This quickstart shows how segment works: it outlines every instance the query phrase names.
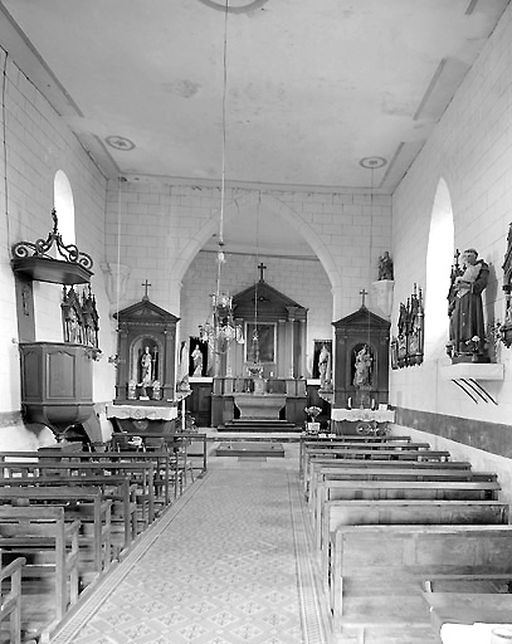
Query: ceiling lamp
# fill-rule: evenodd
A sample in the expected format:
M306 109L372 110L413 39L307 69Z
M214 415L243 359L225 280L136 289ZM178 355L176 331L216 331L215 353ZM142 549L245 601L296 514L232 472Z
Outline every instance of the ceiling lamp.
M232 297L221 290L221 282L222 268L225 262L224 243L225 180L226 156L226 107L227 85L227 22L229 7L229 0L226 0L224 8L223 73L222 110L222 141L220 209L217 260L216 285L215 293L210 295L211 300L209 317L203 325L199 325L199 337L202 342L207 342L211 349L218 354L225 354L231 342L244 343L243 329L234 322L232 303Z
M228 2L223 3L212 0L199 0L201 3L210 8L228 13L245 13L262 8L269 0L250 0L248 1L244 0L240 5L235 7L233 6L230 7Z

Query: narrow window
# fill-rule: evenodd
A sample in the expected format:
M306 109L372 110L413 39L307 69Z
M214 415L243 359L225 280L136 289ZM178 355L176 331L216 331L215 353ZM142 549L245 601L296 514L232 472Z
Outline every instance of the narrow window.
M67 245L76 243L75 230L75 215L73 195L71 185L66 175L62 170L58 170L55 175L54 180L54 207L56 211L58 219L58 229L62 237L63 243Z
M454 245L454 227L452 207L448 187L445 181L441 178L438 185L432 210L426 264L425 322L425 358L433 360L439 358L444 351L448 336L449 322L447 304L447 297L450 284L450 269L453 261Z

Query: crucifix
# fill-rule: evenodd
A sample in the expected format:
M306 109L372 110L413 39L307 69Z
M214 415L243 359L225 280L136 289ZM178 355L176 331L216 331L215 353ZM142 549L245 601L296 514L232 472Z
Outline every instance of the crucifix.
M266 268L267 270L267 266L262 263L261 261L257 268L259 269L260 273L259 281L262 282L264 281L264 277L263 273Z
M359 293L362 297L362 301L361 308L365 307L365 298L367 294L368 296L368 291L367 291L363 288Z
M152 286L151 283L148 282L147 277L145 281L145 282L141 284L145 289L145 293L143 298L144 300L148 300L149 299L148 294L148 288Z

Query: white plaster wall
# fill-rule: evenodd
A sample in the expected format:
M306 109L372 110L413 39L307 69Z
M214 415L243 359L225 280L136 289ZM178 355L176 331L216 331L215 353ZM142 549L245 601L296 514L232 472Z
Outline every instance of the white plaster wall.
M512 209L512 49L512 7L509 7L479 58L462 83L449 107L393 196L393 253L395 265L395 282L392 332L396 330L399 301L405 302L414 281L424 288L426 281L426 258L431 212L438 183L441 177L446 180L452 202L456 248L475 247L491 267L491 278L485 296L488 319L503 319L504 307L501 270ZM500 405L475 404L452 383L439 380L439 365L450 363L446 357L428 361L422 366L405 368L391 373L391 403L401 407L496 422L510 423L512 416L512 349L502 348L500 357L505 366L505 382L484 383Z
M94 262L94 274L91 284L96 297L100 316L100 345L106 355L114 354L113 336L108 314L108 304L100 265L103 259L106 180L64 122L30 80L9 56L6 62L4 51L0 50L0 65L6 69L5 96L5 109L0 114L0 119L5 119L5 145L0 156L1 179L0 184L0 202L1 206L0 229L2 248L0 255L0 377L3 384L0 390L0 412L15 412L20 410L20 386L18 342L13 276L10 266L10 247L20 240L34 241L47 236L52 227L51 210L53 206L54 174L60 168L69 178L73 190L76 218L76 241L79 249L91 255ZM37 340L62 341L60 306L61 287L49 284L34 283L34 290ZM105 401L112 398L114 371L105 358L94 364L94 400ZM0 448L4 449L33 441L33 435L21 438L25 431L20 424L7 422L0 429Z
M114 273L117 266L126 267L125 273L129 276L118 297L113 283L112 306L122 308L140 299L143 294L141 283L147 278L152 284L150 295L153 302L180 316L181 285L187 270L197 254L219 226L219 190L211 187L170 185L167 181L148 180L144 181L113 182L109 185L107 204L107 260ZM227 189L225 215L226 227L242 208L255 204L260 197L264 207L294 227L308 242L318 257L328 277L332 293L332 319L337 319L354 311L360 304L359 290L364 286L369 292L371 283L377 276L378 257L389 248L391 241L391 197L366 194L295 193L234 189Z
M472 471L496 473L501 487L499 494L499 500L508 503L512 503L512 472L509 458L499 456L440 436L436 436L426 432L398 425L390 426L391 434L411 436L412 441L429 442L432 450L446 450L450 452L450 461L470 461Z

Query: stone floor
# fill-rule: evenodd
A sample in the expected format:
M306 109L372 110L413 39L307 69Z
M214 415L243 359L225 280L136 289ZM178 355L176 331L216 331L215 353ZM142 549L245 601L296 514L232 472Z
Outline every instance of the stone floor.
M196 481L183 497L152 526L126 559L115 568L96 593L87 600L52 640L52 644L157 644L323 644L327 641L320 589L312 557L308 522L298 483L298 444L285 444L285 458L214 457L212 441L208 475Z

